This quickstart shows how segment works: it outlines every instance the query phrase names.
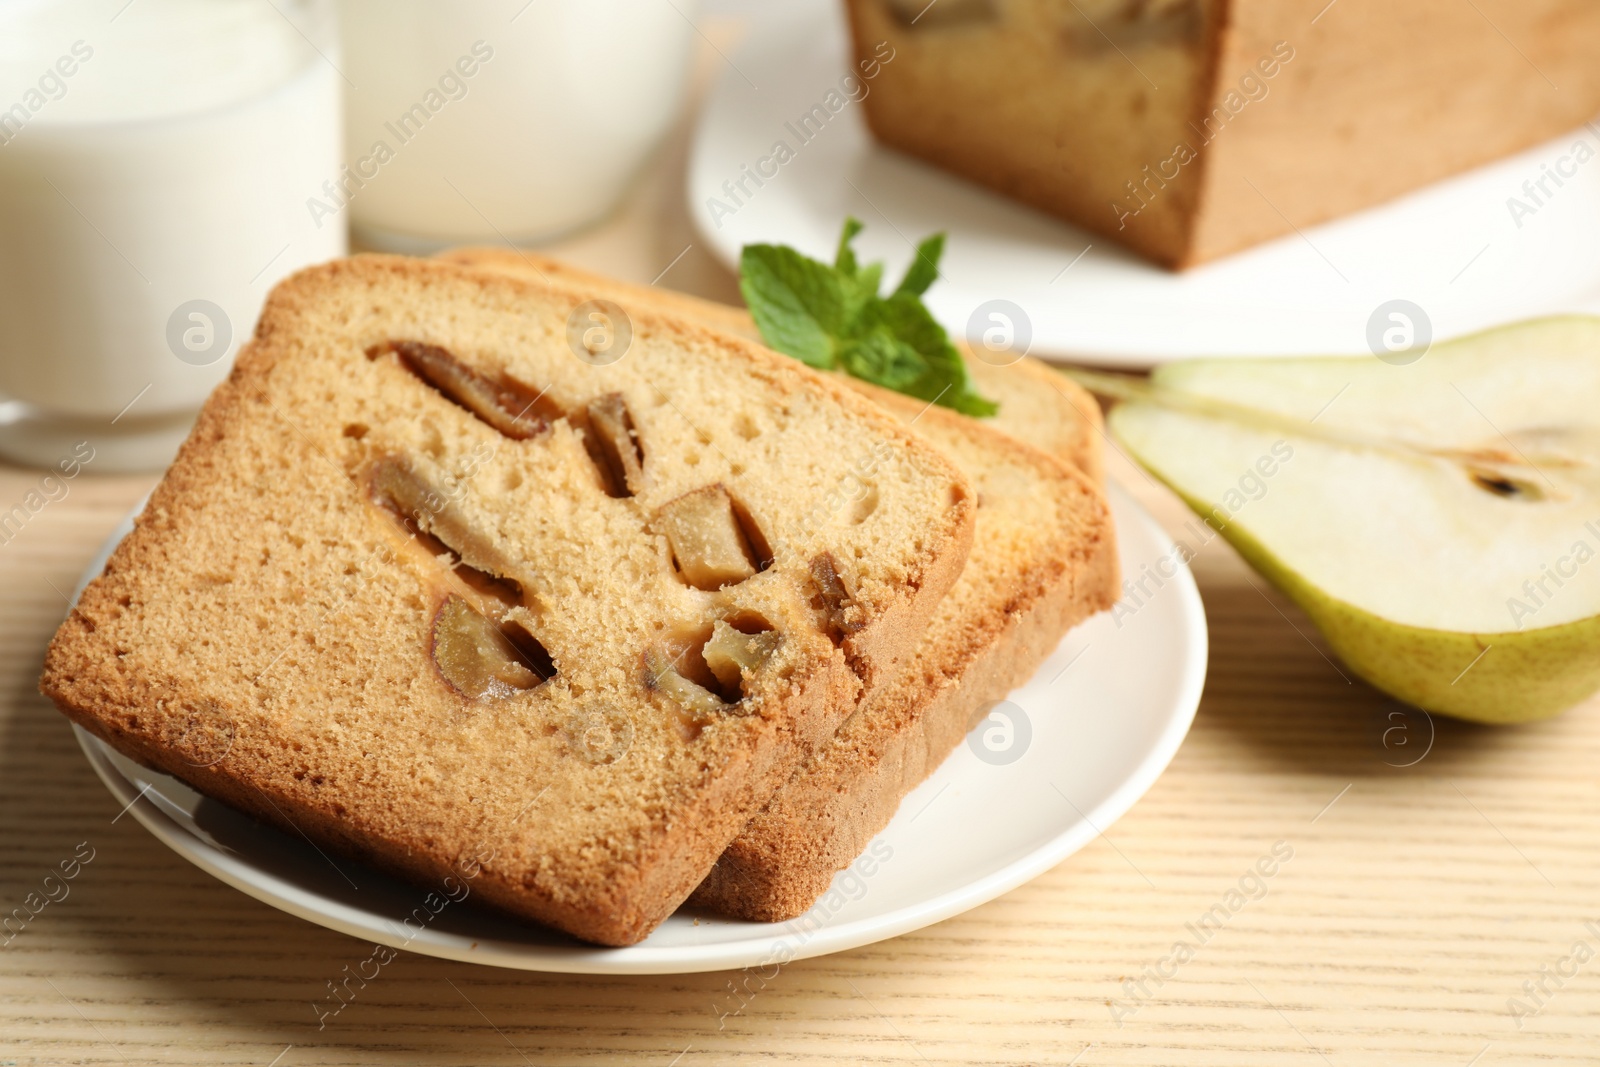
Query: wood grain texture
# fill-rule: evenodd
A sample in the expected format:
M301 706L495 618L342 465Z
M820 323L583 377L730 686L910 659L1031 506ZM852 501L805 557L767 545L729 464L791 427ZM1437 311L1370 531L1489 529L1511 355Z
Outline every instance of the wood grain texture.
M0 1064L423 1065L1025 1064L1088 1067L1441 1067L1594 1064L1600 1044L1600 958L1587 962L1518 1027L1507 1002L1569 954L1578 939L1599 951L1600 830L1600 701L1534 727L1492 729L1438 720L1425 757L1427 722L1389 719L1396 707L1328 661L1306 619L1259 581L1219 538L1201 547L1194 564L1212 629L1210 676L1195 727L1165 776L1110 832L1041 878L973 912L891 941L754 975L731 973L629 978L533 975L402 954L319 1032L314 1006L344 967L367 959L373 946L289 917L213 880L161 846L114 803L81 756L65 721L34 692L43 650L79 574L101 540L153 479L87 474L0 549L0 913L19 906L84 841L95 851L68 889L0 949ZM682 212L680 138L613 223L552 251L646 283L691 241ZM1158 962L1280 840L1294 856L1171 977L1136 997L1124 983ZM662 281L726 300L733 288L697 243ZM1114 453L1109 471L1181 537L1187 513ZM38 485L39 473L0 468L0 512ZM1138 1010L1113 1022L1116 1001Z

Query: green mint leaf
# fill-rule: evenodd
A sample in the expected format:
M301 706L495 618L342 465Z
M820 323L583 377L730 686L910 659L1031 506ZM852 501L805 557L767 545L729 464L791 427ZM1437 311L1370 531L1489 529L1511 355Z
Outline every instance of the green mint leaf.
M837 248L834 269L843 287L844 306L842 316L843 326L839 337L844 338L854 334L862 307L869 301L876 298L881 282L883 268L880 263L861 268L850 244L863 227L855 217L846 217Z
M832 369L836 364L836 341L846 335L846 305L853 302L838 274L832 269L785 246L749 245L742 250L740 290L767 345L818 369Z
M840 276L844 294L843 327L842 338L857 336L863 324L862 313L864 308L878 298L877 294L882 275L882 264L875 263L862 268L853 276Z
M857 273L858 265L851 243L864 227L860 221L852 216L846 216L836 251L835 269L842 274L853 276Z
M888 298L875 301L868 313L867 329L884 328L925 356L931 364L942 365L953 364L964 372L964 365L942 326L938 323L916 295L905 293L895 293Z
M975 393L971 387L965 362L943 328L914 293L897 292L886 300L875 301L866 311L869 329L885 330L920 356L926 367L925 373L907 386L893 386L899 391L952 408L963 413L981 417L995 414L999 406Z
M876 298L880 287L884 268L882 263L873 263L859 270L855 280L859 290L868 298Z
M998 413L999 409L998 403L983 397L968 387L962 391L941 399L940 404L951 408L962 414L978 418L992 417Z
M840 361L845 370L854 376L895 391L904 392L916 386L930 371L927 362L915 349L894 337L889 331L880 328L846 344L840 351Z
M821 370L838 367L863 380L974 416L994 415L999 406L973 392L965 361L919 297L936 281L945 239L943 232L924 239L898 288L887 299L878 295L883 273L882 263L860 266L851 244L864 227L857 218L845 218L832 267L782 245L746 245L741 256L741 290L766 344Z
M942 232L924 239L917 247L915 255L903 279L895 291L895 296L904 293L920 296L938 279L938 263L942 255L946 235Z

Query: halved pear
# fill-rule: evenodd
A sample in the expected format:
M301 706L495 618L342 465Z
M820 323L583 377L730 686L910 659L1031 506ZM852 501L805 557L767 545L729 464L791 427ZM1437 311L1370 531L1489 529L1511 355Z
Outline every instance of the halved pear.
M1148 386L1086 374L1090 387L1129 398L1112 412L1109 427L1128 451L1222 533L1245 559L1307 612L1345 663L1376 687L1426 710L1493 724L1524 722L1555 715L1600 688L1600 318L1564 317L1521 323L1439 344L1414 363L1399 366L1370 357L1190 360L1155 371Z

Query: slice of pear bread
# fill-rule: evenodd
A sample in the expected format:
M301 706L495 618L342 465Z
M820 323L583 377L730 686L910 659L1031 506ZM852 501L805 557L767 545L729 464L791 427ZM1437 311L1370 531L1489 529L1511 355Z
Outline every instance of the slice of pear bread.
M761 921L784 921L805 912L890 821L905 795L932 773L997 701L1030 677L1072 626L1115 603L1120 580L1112 518L1100 489L1081 472L974 420L869 386L878 401L903 419L969 473L978 496L977 528L967 565L924 634L913 669L888 686L864 697L856 711L732 843L689 902L736 917Z
M938 452L859 394L752 344L646 313L632 315L630 341L593 334L562 292L430 261L364 256L302 271L273 290L255 333L126 539L62 625L48 651L40 688L72 719L131 757L316 844L431 884L470 864L480 899L602 945L637 943L687 896L742 827L851 709L864 683L891 680L962 567L975 521L971 483ZM838 486L867 487L840 509Z
M1028 356L1003 365L988 363L959 343L976 392L999 403L999 412L983 423L1066 460L1099 482L1103 476L1102 449L1103 423L1099 406L1090 394L1043 362ZM762 337L747 310L662 288L617 281L531 251L488 247L469 247L448 250L439 256L449 262L543 280L596 294L608 293L610 299L683 317L707 326L762 342Z
M750 920L780 921L803 913L891 819L904 796L938 766L994 702L1030 676L1071 626L1114 603L1120 579L1112 519L1100 488L1098 407L1085 395L1084 435L1077 466L990 428L991 420L974 420L853 379L843 379L914 428L967 472L978 492L976 532L966 567L924 634L912 670L877 692L864 693L856 711L745 829L690 900L696 905ZM712 328L755 330L746 312L659 289L627 285L542 257L492 249L455 251L451 258L485 269L525 275L534 271L595 297L692 318ZM1012 424L1056 444L1052 423L1065 421L1053 398L1072 395L1048 386L1076 387L1042 364L1033 363L1047 380L1006 393L1001 409L1015 397L1029 404Z

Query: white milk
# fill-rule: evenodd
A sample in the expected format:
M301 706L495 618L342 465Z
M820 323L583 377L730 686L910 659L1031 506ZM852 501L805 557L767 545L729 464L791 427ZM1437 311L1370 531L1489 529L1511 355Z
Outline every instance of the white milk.
M331 223L351 212L358 236L382 247L418 252L451 243L541 239L587 224L609 212L677 114L683 96L694 33L694 0L339 0L348 72L356 87L347 91L346 172L332 183L321 201Z
M273 283L301 266L344 254L344 230L315 224L304 203L339 163L341 84L326 8L306 1L231 0L0 0L0 402L0 453L29 462L53 463L84 438L96 443L95 470L157 465L169 456L205 395L224 377Z

